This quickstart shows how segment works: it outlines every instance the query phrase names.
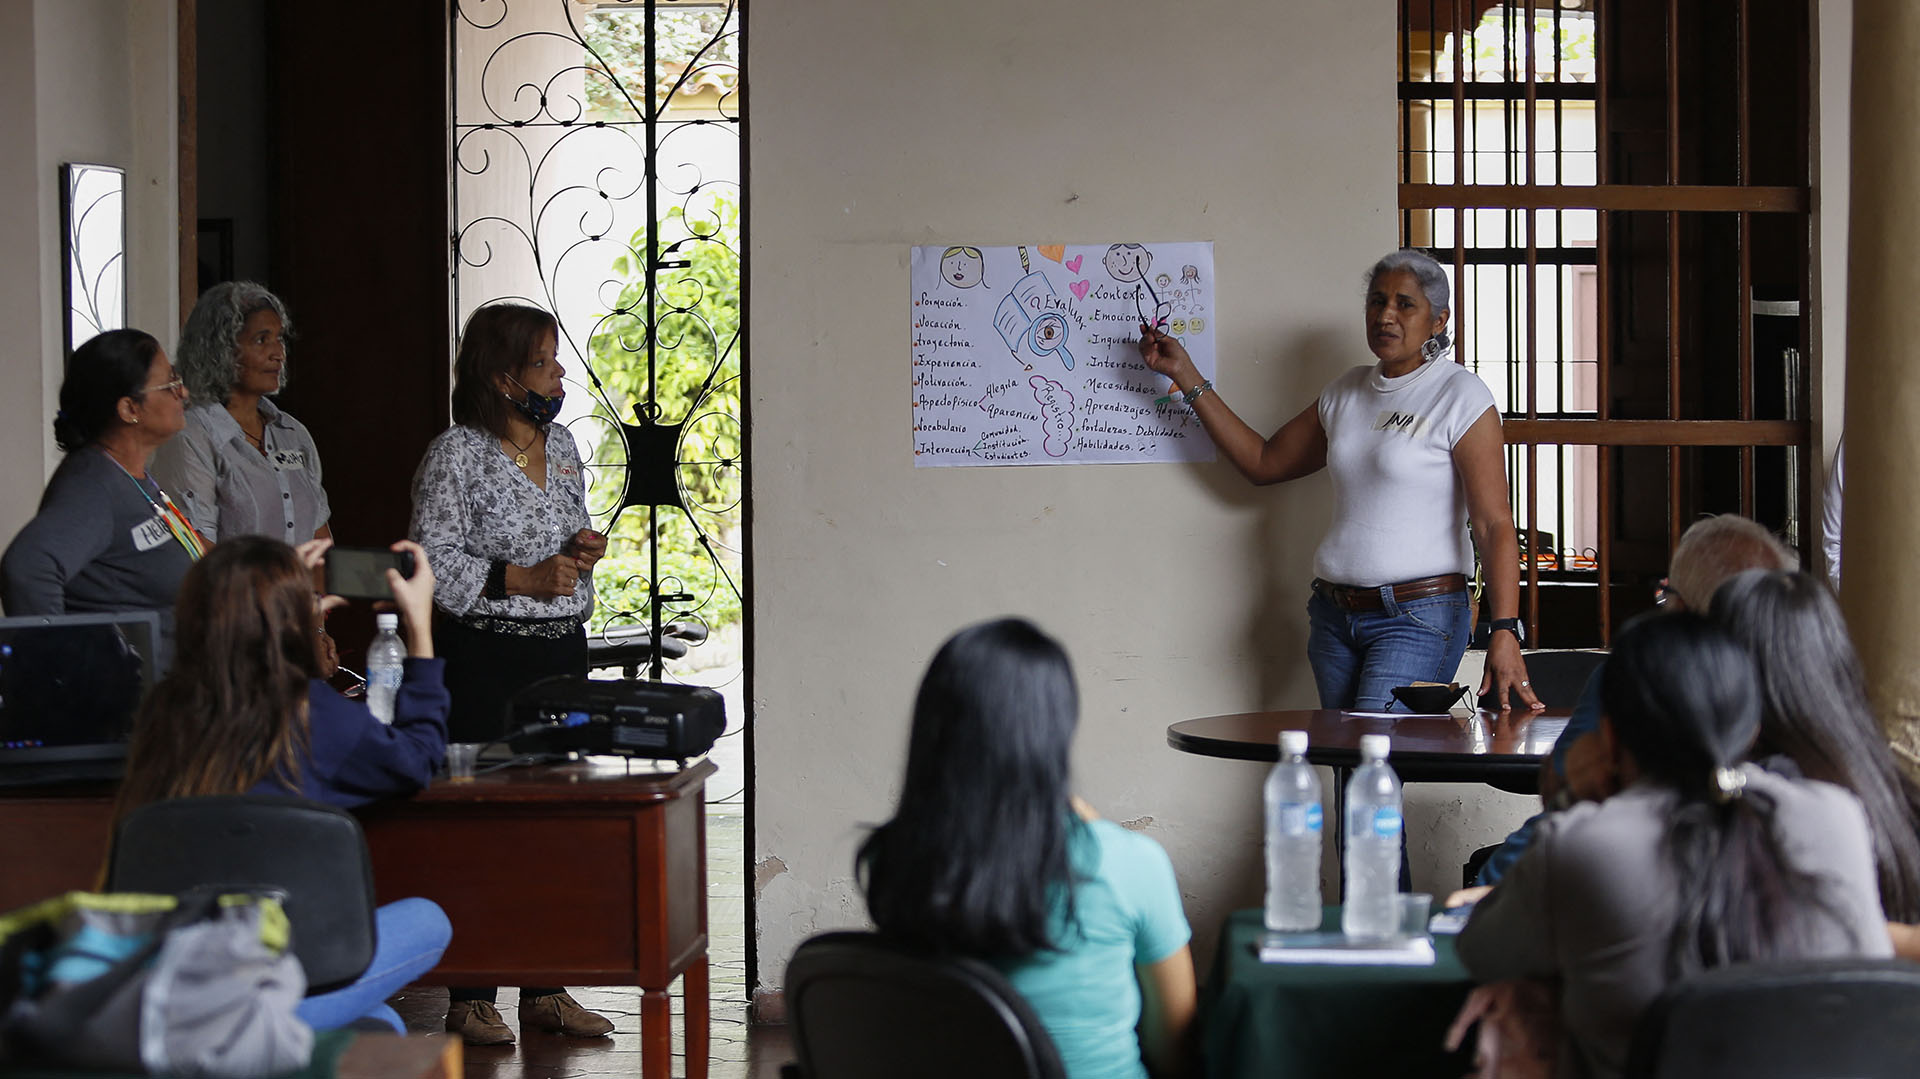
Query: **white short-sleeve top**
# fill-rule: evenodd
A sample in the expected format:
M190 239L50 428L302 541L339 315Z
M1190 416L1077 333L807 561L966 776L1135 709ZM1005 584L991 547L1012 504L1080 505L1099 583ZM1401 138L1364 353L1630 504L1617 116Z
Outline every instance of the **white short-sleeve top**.
M1315 556L1314 574L1331 583L1370 587L1451 573L1472 573L1473 560L1464 488L1453 463L1452 450L1472 425L1495 404L1491 391L1475 373L1450 360L1431 360L1397 379L1383 377L1376 366L1356 366L1329 384L1319 397L1318 414L1328 442L1327 464L1335 497L1334 518Z

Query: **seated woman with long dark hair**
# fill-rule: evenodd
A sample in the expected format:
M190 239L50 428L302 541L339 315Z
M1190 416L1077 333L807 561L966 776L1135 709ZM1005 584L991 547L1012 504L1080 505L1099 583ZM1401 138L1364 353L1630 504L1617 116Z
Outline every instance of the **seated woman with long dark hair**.
M1873 836L1880 896L1886 916L1898 923L1920 923L1920 789L1902 773L1868 703L1860 663L1836 600L1825 582L1802 571L1744 571L1723 584L1712 597L1710 617L1748 648L1758 668L1763 717L1753 756L1759 763L1844 787L1860 800ZM1894 926L1895 947L1904 955L1920 957L1920 930L1908 925Z
M1839 956L1887 956L1891 951L1878 896L1870 831L1855 797L1828 782L1788 778L1744 763L1762 724L1757 672L1743 647L1706 618L1686 613L1648 617L1629 626L1616 641L1602 680L1601 744L1615 760L1623 789L1602 803L1583 803L1545 819L1528 850L1476 908L1458 940L1459 956L1476 979L1559 978L1562 1076L1612 1077L1621 1074L1635 1024L1647 1005L1672 982L1702 969L1758 959Z
M1059 644L1024 620L1006 619L969 627L948 640L935 656L920 686L914 710L905 778L897 810L861 847L857 862L871 917L883 935L913 950L978 957L997 965L1034 1008L1074 1078L1181 1074L1195 1006L1195 977L1188 942L1190 935L1170 861L1157 843L1095 816L1069 792L1069 753L1078 714L1077 689L1068 659Z
M294 795L347 807L423 789L444 754L448 700L430 632L434 576L419 545L401 541L393 549L412 551L417 569L411 579L387 572L409 648L390 726L379 722L363 702L347 699L321 681L319 624L322 608L313 591L313 574L331 540L314 540L294 548L263 536L240 536L217 545L186 573L176 605L176 654L172 668L149 693L137 717L119 811L174 797L251 793ZM404 1024L381 1002L431 968L449 943L451 930L445 914L428 899L411 898L381 906L376 914L377 948L367 972L352 985L304 1000L297 1014L317 1028L338 1027L365 1015L377 1015L404 1032Z

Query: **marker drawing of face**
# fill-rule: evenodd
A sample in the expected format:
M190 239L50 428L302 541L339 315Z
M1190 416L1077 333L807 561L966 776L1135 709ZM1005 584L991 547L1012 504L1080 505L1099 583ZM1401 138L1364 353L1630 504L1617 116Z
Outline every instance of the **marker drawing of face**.
M965 246L955 246L944 250L941 261L941 279L958 288L967 288L977 286L982 282L984 274L983 256L978 248Z
M1115 280L1121 282L1142 281L1151 260L1151 254L1140 244L1114 244L1109 247L1103 259L1106 269Z

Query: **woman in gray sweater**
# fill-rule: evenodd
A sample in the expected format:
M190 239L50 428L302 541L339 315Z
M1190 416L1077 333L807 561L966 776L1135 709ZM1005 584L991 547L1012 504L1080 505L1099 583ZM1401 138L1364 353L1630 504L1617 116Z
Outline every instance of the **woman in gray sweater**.
M1761 726L1757 675L1746 651L1723 631L1695 614L1658 615L1633 624L1617 639L1603 681L1604 714L1598 734L1617 762L1623 790L1601 803L1583 803L1544 821L1526 853L1476 909L1458 941L1458 955L1477 979L1554 978L1560 980L1559 1016L1564 1036L1557 1075L1606 1079L1620 1075L1641 1012L1671 983L1699 970L1756 959L1892 954L1877 887L1871 839L1859 801L1841 788L1823 782L1784 778L1744 762Z

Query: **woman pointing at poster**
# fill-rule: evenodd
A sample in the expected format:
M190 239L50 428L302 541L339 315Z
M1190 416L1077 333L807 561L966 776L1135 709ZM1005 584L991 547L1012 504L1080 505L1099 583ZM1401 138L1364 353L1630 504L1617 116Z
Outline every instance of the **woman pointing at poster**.
M1266 439L1227 407L1175 337L1142 322L1139 350L1147 367L1169 378L1221 452L1251 483L1280 483L1329 468L1335 497L1333 520L1315 556L1309 619L1308 655L1323 708L1383 710L1395 707L1391 689L1417 681L1450 682L1468 644L1472 615L1468 587L1476 544L1486 570L1492 629L1481 692L1492 689L1499 707L1542 707L1530 687L1521 650L1523 629L1518 616L1519 551L1508 500L1499 412L1487 387L1473 372L1444 358L1449 348L1450 288L1440 264L1422 252L1402 249L1379 260L1368 273L1363 332L1377 363L1354 367L1330 383L1314 402Z

